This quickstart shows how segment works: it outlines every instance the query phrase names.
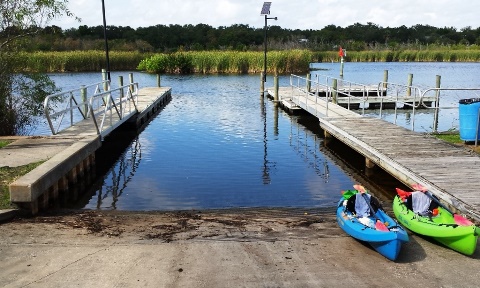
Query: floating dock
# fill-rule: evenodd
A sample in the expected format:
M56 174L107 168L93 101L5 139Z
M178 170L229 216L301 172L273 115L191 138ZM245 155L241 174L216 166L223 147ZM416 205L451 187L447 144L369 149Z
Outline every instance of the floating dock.
M411 187L414 183L419 183L429 188L431 192L440 198L443 202L475 220L480 222L480 200L476 183L472 182L480 178L480 157L476 154L461 147L454 146L432 136L412 131L380 119L366 117L308 93L296 90L292 95L292 88L279 89L279 99L287 99L297 109L301 109L317 117L321 128L325 131L326 137L335 137L365 157L365 163L368 168L378 166L406 185ZM273 97L273 92L269 89L269 97Z

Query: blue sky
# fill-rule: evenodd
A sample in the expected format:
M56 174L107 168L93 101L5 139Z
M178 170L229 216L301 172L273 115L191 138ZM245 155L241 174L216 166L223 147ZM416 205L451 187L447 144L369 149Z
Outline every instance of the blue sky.
M371 22L384 27L396 27L404 25L408 27L418 24L429 25L436 27L454 27L458 29L470 26L474 29L480 27L480 1L462 0L316 0L272 0L271 11L271 17L279 17L278 21L269 20L269 25L278 25L283 28L296 29L312 29L317 30L331 24L344 27L357 23L365 24ZM106 15L107 25L138 27L146 27L161 24L165 25L174 24L182 25L203 23L214 27L227 26L234 24L245 24L259 28L264 26L264 19L260 14L264 0L171 0L167 1L153 0L104 0L106 8ZM49 23L66 29L83 25L92 26L103 25L101 0L70 0L69 9L82 19L80 23L64 17Z

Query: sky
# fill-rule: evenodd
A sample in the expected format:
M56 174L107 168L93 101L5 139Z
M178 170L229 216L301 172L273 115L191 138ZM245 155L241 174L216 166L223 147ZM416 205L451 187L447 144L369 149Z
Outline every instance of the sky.
M428 25L440 28L447 27L464 28L469 26L473 29L480 27L480 1L461 0L312 0L272 0L269 17L278 17L278 21L268 20L268 25L277 25L283 28L304 30L308 29L319 30L328 25L346 27L357 23L366 24L370 22L383 27L398 27L403 25L410 27L417 24ZM167 25L173 24L186 25L207 24L215 28L222 26L230 26L234 24L243 24L258 28L263 28L265 19L260 14L264 1L260 0L171 0L167 1L155 0L104 0L106 13L106 25L121 26L129 26L133 28L153 26L158 24ZM58 26L64 29L76 28L80 25L94 26L103 25L102 6L102 0L71 0L67 7L83 21L78 22L71 18L63 17L55 20L49 24Z

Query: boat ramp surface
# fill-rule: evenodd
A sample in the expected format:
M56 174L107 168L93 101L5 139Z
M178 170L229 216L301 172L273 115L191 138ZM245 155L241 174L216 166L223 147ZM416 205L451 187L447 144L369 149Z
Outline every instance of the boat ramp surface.
M476 182L480 177L480 157L474 152L452 145L427 134L415 132L377 118L364 117L359 114L310 94L294 91L290 88L283 88L278 90L281 106L291 109L301 109L317 117L321 128L325 131L326 137L335 137L365 157L367 167L379 166L401 182L410 187L415 183L419 183L429 188L431 192L439 197L447 204L475 220L480 222L480 197L478 197L478 186ZM273 95L272 89L268 94Z

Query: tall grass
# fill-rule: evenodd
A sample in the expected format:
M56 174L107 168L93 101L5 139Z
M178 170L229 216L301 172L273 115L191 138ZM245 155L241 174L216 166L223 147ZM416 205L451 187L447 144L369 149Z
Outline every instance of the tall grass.
M347 53L347 61L354 62L480 62L480 50L447 50L444 49L440 50L419 50L383 51L359 51L361 52L352 51Z
M89 51L50 52L37 52L31 53L23 52L18 55L19 59L22 66L17 68L18 72L76 72L99 71L103 68L106 68L106 57L105 52L101 51L91 50ZM138 64L147 55L137 52L125 52L113 51L109 53L110 70L135 70Z
M169 54L157 54L140 62L137 69L153 73L201 73L205 74L214 73L236 73L240 74L251 73L255 73L263 71L264 59L264 52L258 52L215 51L192 51L190 52L180 52ZM272 51L267 53L267 72L272 73L295 73L308 71L310 62L316 62L315 53L308 50L285 50L283 51Z
M257 73L263 70L264 53L260 51L239 52L233 51L200 51L180 52L169 54L157 54L133 52L110 51L110 70L114 71L129 70L140 70L155 73L200 73L204 74L215 73L235 73L239 74L252 73ZM23 52L18 55L22 67L18 67L17 72L76 72L99 71L106 67L106 57L104 51L94 50L87 51L55 52L35 52L31 53ZM347 51L346 61L351 62L480 62L480 49L469 50L463 49L430 49L418 50L412 49L410 50L397 50ZM336 62L340 60L336 51L283 50L281 51L269 51L267 55L267 72L283 74L292 73L303 73L309 71L309 64L313 62Z

